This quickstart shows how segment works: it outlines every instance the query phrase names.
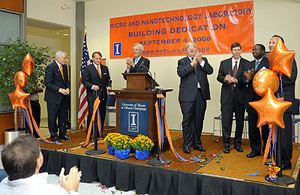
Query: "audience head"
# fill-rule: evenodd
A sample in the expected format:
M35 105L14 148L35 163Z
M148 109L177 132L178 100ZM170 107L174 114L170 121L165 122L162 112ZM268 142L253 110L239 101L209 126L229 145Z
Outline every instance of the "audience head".
M67 58L67 53L62 51L57 51L56 54L56 61L61 65L62 65L66 64Z
M143 45L139 43L135 43L133 47L133 54L135 58L139 58L141 55L144 49Z
M5 170L8 175L8 180L15 180L29 177L38 172L43 163L43 157L40 151L39 145L36 139L31 135L23 135L18 137L5 147L5 148L2 152L1 157L3 165Z
M236 42L232 44L231 47L231 51L234 59L237 60L240 58L242 50L242 48L240 44L241 43Z
M262 58L263 56L264 58L265 52L265 46L261 44L256 44L253 48L252 53L254 58L258 60Z

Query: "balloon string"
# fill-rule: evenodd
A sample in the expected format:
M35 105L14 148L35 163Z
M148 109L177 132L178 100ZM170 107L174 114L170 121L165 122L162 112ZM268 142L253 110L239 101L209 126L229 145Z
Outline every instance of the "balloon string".
M284 97L283 85L282 80L282 73L280 73L280 90L281 96L279 97Z

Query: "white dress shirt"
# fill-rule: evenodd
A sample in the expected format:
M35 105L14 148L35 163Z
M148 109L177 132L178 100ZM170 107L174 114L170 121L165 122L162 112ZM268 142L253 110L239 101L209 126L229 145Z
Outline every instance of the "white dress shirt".
M53 184L49 184L47 183L48 173L38 173L40 174L35 174L30 177L23 179L19 179L11 181L9 181L7 176L0 184L0 194L3 195L56 195L79 195L79 193L75 191L69 193L62 187L58 185Z

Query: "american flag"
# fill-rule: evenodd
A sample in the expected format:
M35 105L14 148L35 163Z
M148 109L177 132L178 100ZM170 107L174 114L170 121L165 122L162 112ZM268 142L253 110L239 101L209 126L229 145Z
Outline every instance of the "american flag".
M87 33L84 33L83 49L82 58L82 62L80 75L79 90L79 106L78 117L79 127L80 129L85 128L85 119L88 113L88 108L87 97L86 88L82 83L82 76L81 78L82 73L85 69L88 64L89 64L90 60L87 46L86 37Z

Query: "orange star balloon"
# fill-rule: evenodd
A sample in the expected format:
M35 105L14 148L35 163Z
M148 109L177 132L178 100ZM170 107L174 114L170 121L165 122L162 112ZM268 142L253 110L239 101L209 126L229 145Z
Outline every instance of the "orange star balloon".
M22 70L29 76L31 75L34 69L34 63L33 59L29 53L28 53L24 59L22 65Z
M16 88L19 84L22 89L25 88L28 82L28 78L26 74L22 71L20 71L16 73L14 79L14 81Z
M17 89L12 93L10 93L8 94L11 100L13 109L15 109L15 107L21 107L25 109L27 108L27 102L26 104L27 98L28 98L30 94L29 93L25 93L19 85L15 88Z
M272 51L271 53L267 54L270 64L271 70L275 71L275 72L284 74L289 77L291 76L292 64L293 59L296 52L292 51L289 51L285 46L281 39L279 39L276 45Z
M253 88L256 93L257 94L262 97L263 96L267 93L268 88L272 88L271 89L273 93L277 92L277 91L279 87L279 80L276 74L276 73L271 70L267 69L264 69L255 74L252 84L253 84Z
M249 103L256 111L258 115L258 118L257 127L260 127L265 124L275 123L277 125L282 128L286 128L285 127L283 119L283 115L285 110L293 104L291 102L283 101L278 100L274 95L271 89L269 87L268 90L266 94L261 100Z

